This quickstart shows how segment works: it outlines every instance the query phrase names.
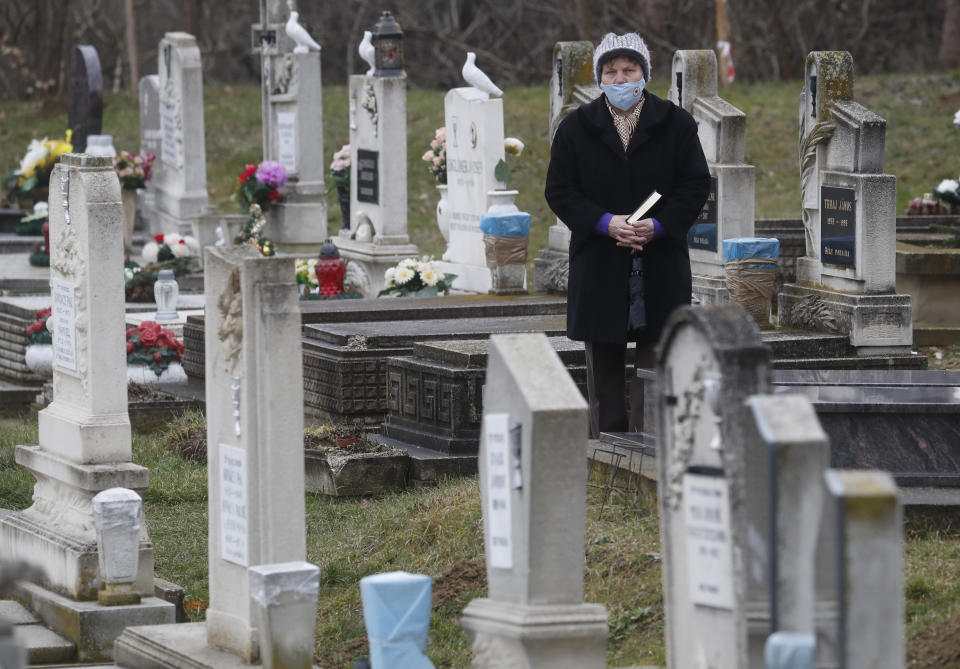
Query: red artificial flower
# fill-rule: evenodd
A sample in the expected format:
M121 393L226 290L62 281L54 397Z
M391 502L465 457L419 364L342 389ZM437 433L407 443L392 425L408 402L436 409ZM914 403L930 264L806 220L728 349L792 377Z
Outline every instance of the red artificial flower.
M160 352L156 352L155 351L154 356L155 361L159 362L162 360L162 356Z
M126 345L126 350L128 354L133 353L135 349L135 344L132 342L128 341Z
M35 315L35 318L38 320L49 318L52 314L52 307L47 308L38 310Z
M243 172L238 176L238 180L241 184L245 184L251 176L255 174L258 168L256 164L247 164Z
M137 332L137 328L129 328L126 332L126 337L128 338Z
M272 189L268 194L268 200L272 202L276 201L279 199L280 195L277 189Z
M140 341L142 346L147 349L151 348L155 345L157 337L156 333L152 330L144 330L140 332Z
M162 244L164 241L164 236L163 232L158 234L154 235L154 239L158 244Z

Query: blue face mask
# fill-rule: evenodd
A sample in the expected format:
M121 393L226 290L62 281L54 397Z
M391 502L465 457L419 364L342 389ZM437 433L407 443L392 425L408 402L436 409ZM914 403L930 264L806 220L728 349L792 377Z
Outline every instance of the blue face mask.
M600 87L611 104L615 107L623 111L630 110L640 99L643 93L645 82L644 78L636 82L627 82L616 84L601 84Z

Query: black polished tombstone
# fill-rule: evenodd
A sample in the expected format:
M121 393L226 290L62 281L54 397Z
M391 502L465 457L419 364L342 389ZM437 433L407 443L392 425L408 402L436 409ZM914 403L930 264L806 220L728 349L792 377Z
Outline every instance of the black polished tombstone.
M102 133L102 109L103 83L101 67L96 49L90 45L78 45L73 49L69 69L69 102L68 125L72 132L71 142L75 153L85 153L88 136Z

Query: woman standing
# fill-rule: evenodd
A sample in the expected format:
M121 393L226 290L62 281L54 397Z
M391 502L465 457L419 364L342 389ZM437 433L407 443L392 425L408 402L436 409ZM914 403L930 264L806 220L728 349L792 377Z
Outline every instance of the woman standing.
M672 309L691 302L691 275L686 237L709 194L709 172L698 137L696 122L687 111L643 89L650 76L650 53L637 33L607 34L594 52L595 75L604 94L568 115L559 125L553 141L544 194L551 208L570 230L567 330L568 338L585 342L591 439L602 431L621 432L628 428L625 400L625 361L627 340L637 341L636 367L652 367L654 346ZM638 269L642 264L646 326L638 331L628 332L629 284L635 254L639 255ZM632 224L626 219L654 191L663 196L646 217Z

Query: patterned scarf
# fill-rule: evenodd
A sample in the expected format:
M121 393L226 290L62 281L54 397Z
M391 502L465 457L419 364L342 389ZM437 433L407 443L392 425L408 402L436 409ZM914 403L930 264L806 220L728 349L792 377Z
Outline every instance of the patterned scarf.
M645 96L644 94L630 113L625 114L620 112L613 107L609 101L605 99L606 104L611 114L614 126L623 145L625 152L629 144L639 121L639 116L645 101Z

